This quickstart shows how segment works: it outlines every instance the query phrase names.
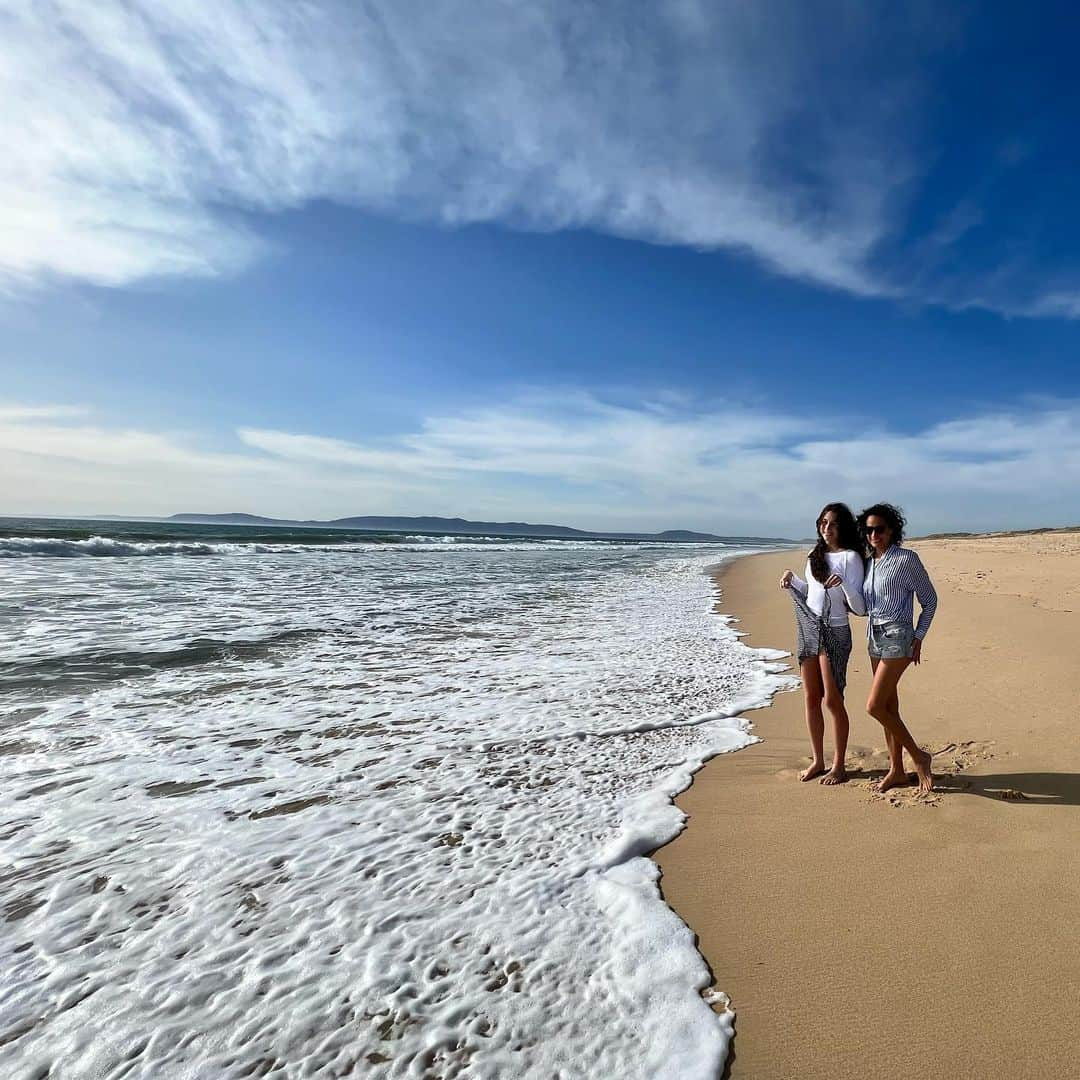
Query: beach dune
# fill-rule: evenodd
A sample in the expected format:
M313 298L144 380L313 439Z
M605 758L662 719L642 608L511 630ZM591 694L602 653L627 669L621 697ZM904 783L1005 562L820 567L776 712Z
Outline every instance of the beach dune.
M918 797L913 787L879 795L869 785L886 763L882 730L864 711L870 676L860 620L852 619L855 642L846 700L852 720L848 784L833 789L798 781L798 772L809 760L800 691L778 695L772 706L751 715L763 743L711 761L677 802L690 815L687 830L658 854L665 897L698 935L701 949L738 1015L729 1075L737 1080L780 1078L970 1077L1057 1078L1080 1076L1074 1029L1080 996L1080 859L1080 533L1053 532L914 542L938 588L941 603L919 666L908 670L901 684L901 710L917 741L936 752L937 792ZM790 602L777 583L785 565L801 571L804 553L780 552L740 559L721 572L721 610L737 617L751 647L792 648L794 633Z

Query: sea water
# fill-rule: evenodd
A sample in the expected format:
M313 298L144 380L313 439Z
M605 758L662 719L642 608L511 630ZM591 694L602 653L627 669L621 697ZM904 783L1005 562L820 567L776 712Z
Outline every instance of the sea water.
M684 816L671 802L704 759L753 741L744 711L765 702L784 681L779 654L746 648L715 607L715 585L705 570L745 547L399 537L392 543L302 544L70 535L0 537L0 875L0 1075L11 1077L97 1078L368 1077L716 1077L726 1054L732 1014L712 1009L713 981L689 930L663 902L650 852L680 831ZM726 836L713 847L722 882Z

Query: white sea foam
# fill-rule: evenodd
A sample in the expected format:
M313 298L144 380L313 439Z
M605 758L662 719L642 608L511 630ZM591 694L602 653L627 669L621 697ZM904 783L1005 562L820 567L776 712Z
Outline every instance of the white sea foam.
M743 712L783 684L774 653L746 649L711 608L708 557L663 549L489 546L415 549L388 560L381 548L136 562L34 559L8 564L2 579L14 644L0 665L0 833L10 865L0 946L0 1037L12 1077L52 1068L63 1078L300 1076L441 1077L715 1077L730 1039L730 1014L716 1015L701 996L711 980L688 929L660 900L649 852L681 829L682 813L670 802L705 757L752 741Z
M138 541L102 536L96 536L75 540L57 537L15 536L0 537L0 558L33 557L57 557L220 556L317 552L369 551L374 546L390 551L421 551L434 547L458 551L527 550L532 547L554 547L566 550L589 550L602 546L630 550L642 550L650 546L671 548L670 544L621 543L610 541L527 538L401 535L390 536L378 535L369 539L320 544L289 542L225 542L162 540Z
M27 556L51 557L110 556L155 556L178 555L200 556L215 555L266 554L287 546L279 545L190 542L136 542L101 536L93 536L85 539L73 540L60 538L11 536L0 538L0 558Z
M468 536L418 534L405 536L406 541L425 544L437 544L445 546L451 546L462 543L481 544L485 545L491 543L507 543L507 538L491 536ZM525 538L521 539L526 542Z

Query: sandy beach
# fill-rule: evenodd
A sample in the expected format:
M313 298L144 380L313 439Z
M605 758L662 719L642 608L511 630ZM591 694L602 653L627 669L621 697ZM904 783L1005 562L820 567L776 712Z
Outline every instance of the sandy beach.
M911 787L881 796L869 787L886 763L882 728L864 712L870 676L861 620L852 620L855 642L846 697L852 721L848 784L833 788L798 781L798 771L810 761L800 692L784 693L752 717L762 743L709 762L678 801L689 817L687 830L658 854L666 899L694 930L719 987L730 995L738 1018L729 1075L737 1080L828 1077L1080 1077L1074 1034L1080 975L1076 922L1080 907L1080 737L1080 533L1049 533L913 541L939 590L940 605L919 666L909 669L900 685L902 713L916 740L933 750L953 745L935 759L937 792L921 799ZM722 573L720 610L735 617L750 646L791 649L795 640L791 604L777 582L786 565L802 573L804 552L778 552L737 560Z

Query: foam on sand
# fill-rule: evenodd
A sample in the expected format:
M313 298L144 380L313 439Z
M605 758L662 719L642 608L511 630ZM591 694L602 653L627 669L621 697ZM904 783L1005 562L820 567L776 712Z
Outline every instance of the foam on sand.
M703 997L710 978L689 931L661 901L649 852L680 830L684 816L671 802L703 759L753 741L743 710L764 702L782 683L771 653L750 651L711 609L708 557L659 550L542 548L474 551L431 545L388 560L380 549L223 556L213 560L24 560L5 576L6 595L18 622L13 663L54 666L64 676L21 686L0 715L0 827L12 865L0 959L0 1008L14 1074L56 1067L67 1077L241 1077L281 1068L293 1075L528 1077L714 1077L726 1052L731 1016L715 1014ZM93 686L69 678L87 655L97 664ZM138 671L114 659L139 657ZM182 664L152 662L175 652Z

